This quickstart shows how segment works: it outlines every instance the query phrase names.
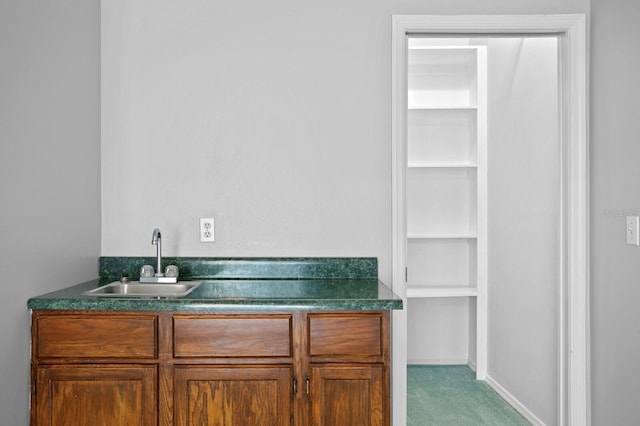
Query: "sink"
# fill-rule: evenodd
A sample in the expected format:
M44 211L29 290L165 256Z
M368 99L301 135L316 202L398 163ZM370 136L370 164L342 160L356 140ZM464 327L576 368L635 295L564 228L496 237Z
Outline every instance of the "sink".
M135 281L124 283L117 281L83 293L82 295L104 297L125 297L158 298L176 298L186 296L200 286L201 282L160 283L142 283Z

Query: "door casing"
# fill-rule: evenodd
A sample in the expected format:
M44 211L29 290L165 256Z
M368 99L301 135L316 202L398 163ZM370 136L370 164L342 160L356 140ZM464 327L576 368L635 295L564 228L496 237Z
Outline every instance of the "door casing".
M406 255L404 245L403 219L399 217L404 203L404 183L401 178L404 165L404 144L406 140L406 114L407 61L406 34L514 35L551 34L558 37L559 61L561 148L561 194L560 241L559 336L559 400L558 425L590 425L589 348L589 224L588 210L589 198L588 139L588 90L587 86L588 62L586 18L582 13L561 15L393 15L392 20L392 161L393 273L392 286L395 293L401 295L406 306L406 285L404 279ZM393 424L406 424L406 400L407 328L406 310L393 312ZM486 364L477 366L486 372Z

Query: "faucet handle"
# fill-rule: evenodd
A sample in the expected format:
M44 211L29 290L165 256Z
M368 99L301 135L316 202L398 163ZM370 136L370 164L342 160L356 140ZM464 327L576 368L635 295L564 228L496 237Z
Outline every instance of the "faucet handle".
M154 276L154 270L153 266L149 265L143 265L140 272L140 277L148 278Z
M165 269L165 276L168 277L172 277L177 278L179 275L179 271L177 266L175 265L168 265Z

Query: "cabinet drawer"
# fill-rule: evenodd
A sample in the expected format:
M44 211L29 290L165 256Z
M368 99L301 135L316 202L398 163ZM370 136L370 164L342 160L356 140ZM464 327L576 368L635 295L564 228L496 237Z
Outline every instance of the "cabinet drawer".
M174 357L290 357L292 352L291 346L291 315L243 315L189 316L176 315L173 322L174 332Z
M378 313L372 314L308 314L309 352L310 356L378 356L382 355L382 316Z
M43 315L36 318L36 356L46 358L155 358L157 353L157 317L153 315L122 316L118 315L99 316L83 315Z

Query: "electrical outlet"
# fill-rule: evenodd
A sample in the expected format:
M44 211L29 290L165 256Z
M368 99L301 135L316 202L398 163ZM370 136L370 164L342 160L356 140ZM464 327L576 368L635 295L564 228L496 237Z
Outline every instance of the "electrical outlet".
M200 241L204 243L205 242L215 242L214 218L200 218Z

